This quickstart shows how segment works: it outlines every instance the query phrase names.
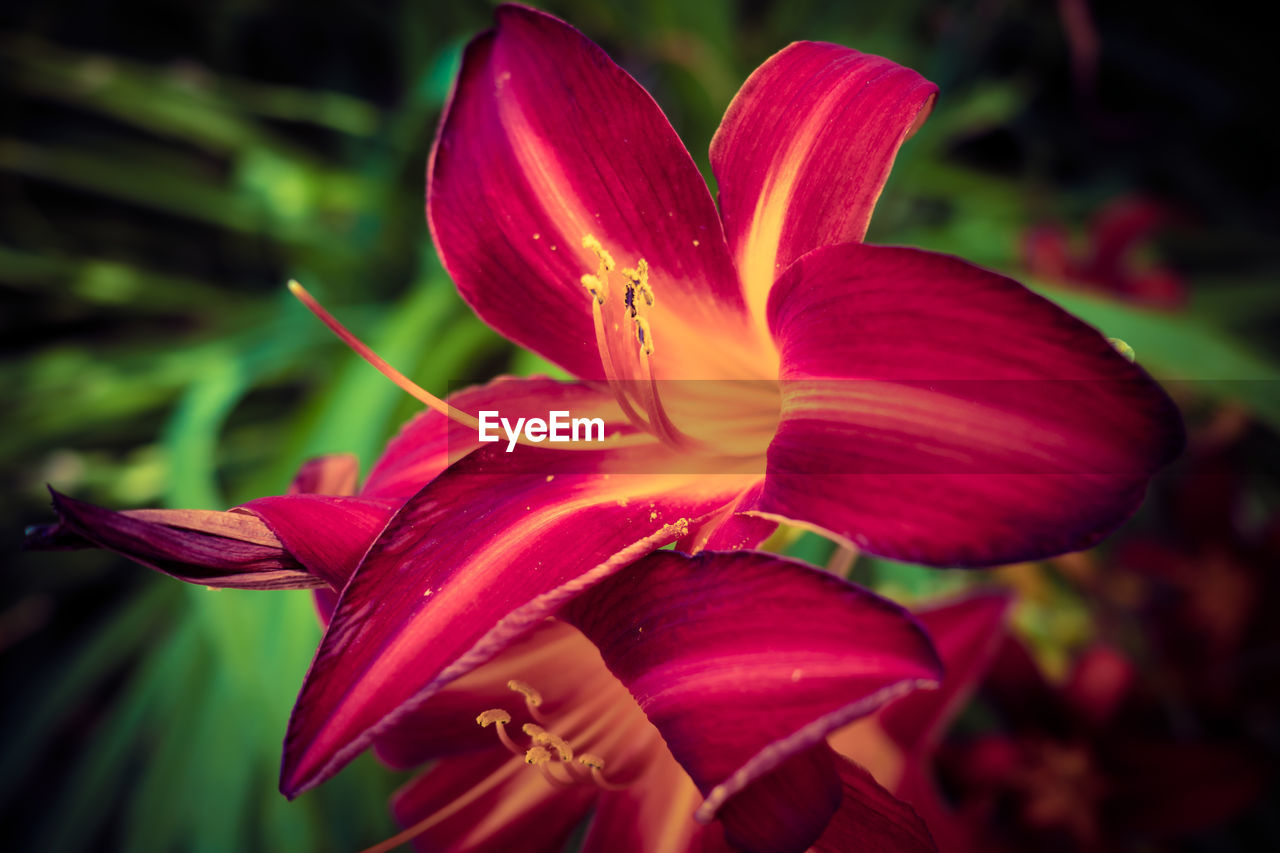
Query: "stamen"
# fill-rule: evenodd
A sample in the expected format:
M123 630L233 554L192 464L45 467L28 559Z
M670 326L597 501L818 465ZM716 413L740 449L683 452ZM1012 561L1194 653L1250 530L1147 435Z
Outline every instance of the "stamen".
M511 722L511 715L503 709L496 708L483 711L477 718L477 723L482 727L488 727L491 723L503 724Z
M513 742L505 729L505 724L512 722L510 714L503 709L496 708L484 711L477 718L477 723L482 727L488 727L490 723L494 725L499 739L506 748L514 754L519 756L523 750Z
M534 746L525 753L525 760L527 764L537 767L547 781L555 787L569 787L573 785L573 780L557 776L553 771L550 752L542 746Z
M508 689L521 694L525 697L526 703L533 707L537 707L541 705L542 701L541 695L536 689L524 682L517 679L512 679L507 682Z
M582 284L592 295L599 305L604 305L607 293L607 285L606 280L600 278L595 275L587 274L583 274L580 280Z
M508 689L521 694L524 698L526 707L529 713L537 722L545 724L547 719L541 714L539 709L542 703L542 696L536 689L524 682L517 679L512 679L507 682Z
M539 764L539 769L547 780L557 787L572 787L579 783L566 769L566 765L557 763Z
M582 245L596 254L600 262L595 275L583 275L580 280L594 297L592 310L601 364L620 407L632 423L670 445L687 447L693 440L678 430L662 406L655 376L649 359L654 354L654 334L641 306L651 308L655 303L655 295L649 279L650 269L646 258L639 259L635 267L620 270L624 283L623 301L606 315L602 309L607 303L608 274L614 267L614 259L593 234L583 236ZM619 323L628 320L633 324L636 345L629 347L618 337Z
M582 246L595 254L606 272L612 271L615 267L615 263L613 257L593 235L588 234L583 237L582 242Z
M620 790L630 786L611 782L602 775L605 764L603 759L591 753L584 753L578 757L579 765L589 772L591 781L599 787L606 790Z
M527 765L537 768L550 785L561 788L590 783L603 790L618 790L629 787L630 783L620 784L604 777L605 759L594 753L582 753L577 755L568 741L539 724L530 722L522 724L521 731L532 741L528 749L517 746L506 731L505 726L512 722L511 714L502 708L491 708L477 715L477 723L483 727L494 726L503 745L516 756L520 756ZM509 690L522 694L531 712L543 703L541 694L528 683L512 678L508 683ZM590 728L583 736L592 737Z
M545 747L549 746L555 749L561 761L567 762L573 759L573 751L570 745L562 738L534 724L525 724L522 728L525 734L531 738L534 744Z
M647 421L639 415L628 398L625 387L618 381L619 372L617 365L621 360L614 358L615 337L607 333L605 326L606 322L602 311L603 301L598 298L591 303L598 350L604 372L620 408L629 421L648 431Z

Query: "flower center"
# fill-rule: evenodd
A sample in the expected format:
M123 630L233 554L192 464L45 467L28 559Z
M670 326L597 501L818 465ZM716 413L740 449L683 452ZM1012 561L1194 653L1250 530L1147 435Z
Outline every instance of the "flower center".
M535 722L522 724L521 731L528 740L528 746L522 746L516 742L506 728L512 721L511 713L502 708L488 709L477 716L477 723L483 727L493 726L502 745L514 755L523 756L525 763L538 769L546 780L555 787L568 787L581 784L592 784L604 790L617 790L628 786L609 780L604 774L605 760L597 755L585 752L577 753L568 741L546 728L552 724L540 710L542 699L538 691L524 682L513 679L507 683L511 690L523 696L526 709Z
M692 444L693 440L675 427L663 406L651 359L656 347L648 315L655 302L648 262L640 257L635 267L618 270L612 254L591 234L583 236L582 246L594 253L598 261L595 273L582 275L580 281L590 294L598 349L605 375L622 410L637 427L650 433L668 445L682 447Z

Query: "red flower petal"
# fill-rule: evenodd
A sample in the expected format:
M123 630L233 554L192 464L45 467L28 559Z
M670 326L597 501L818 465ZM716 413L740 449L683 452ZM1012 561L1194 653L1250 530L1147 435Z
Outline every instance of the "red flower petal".
M494 730L477 726L476 715L485 709L518 707L519 698L508 685L512 679L533 683L542 696L559 705L569 705L584 698L580 695L609 677L594 648L575 628L551 619L504 648L499 654L445 686L413 711L401 714L377 736L375 747L378 758L396 769L409 769L450 754L493 746L495 740Z
M471 42L429 163L428 219L444 265L475 312L499 332L584 378L603 379L589 295L579 279L596 271L598 258L582 246L585 235L596 237L622 269L647 260L655 301L650 315L656 341L655 359L665 376L682 375L673 365L713 366L695 361L708 355L723 358L730 375L743 375L729 353L744 342L750 329L715 205L694 163L653 99L599 48L564 22L525 7L501 6L494 29ZM720 352L704 352L705 329L722 331ZM613 290L621 291L617 272Z
M757 508L766 515L807 521L871 553L936 565L985 565L1037 558L1093 545L1126 518L1140 502L1149 476L1179 453L1184 437L1176 408L1143 371L1116 353L1102 335L1009 279L949 257L914 250L849 244L815 251L794 264L770 295L770 323L782 353L783 416L769 453L766 486Z
M955 715L976 689L1006 635L1005 622L1012 601L1007 595L987 593L914 612L932 639L945 668L944 679L937 690L917 691L889 705L878 715L880 723L889 736L907 751L923 754L932 750Z
M312 574L322 579L335 590L341 590L371 545L399 508L401 502L393 499L376 499L314 495L288 495L255 499L236 509L236 513L250 512L263 520L292 556Z
M773 56L750 76L729 107L711 146L711 163L716 174L725 230L754 316L763 320L768 293L776 278L797 258L816 247L861 240L900 144L924 121L938 88L912 70L882 58L832 44L803 42L792 44Z
M722 553L704 552L691 558L674 552L656 552L568 604L560 617L576 625L596 644L610 670L624 683L706 798L698 817L708 821L729 798L795 755L819 743L834 728L875 709L886 700L935 677L939 671L929 641L904 610L825 572L769 555L746 552Z
M791 755L771 771L754 779L724 804L716 816L724 826L725 836L737 850L765 853L798 853L807 849L821 837L841 805L842 795L840 779L835 766L836 756L826 745L819 745Z
M895 798L875 781L868 772L849 761L840 758L837 767L843 786L843 799L839 810L814 848L819 853L842 853L853 850L869 853L923 853L937 849L925 825L909 805Z
M338 496L351 495L355 493L359 475L359 463L355 455L343 453L321 456L308 460L301 466L288 490L288 494L308 494Z
M60 517L59 523L29 532L26 546L34 549L97 547L110 550L146 566L191 583L215 587L257 589L317 588L325 582L309 573L259 518L243 514L195 510L140 510L116 512L68 497L52 490L54 507Z
M704 550L729 551L755 548L767 539L778 528L776 522L742 513L756 504L763 485L762 481L742 493L732 504L727 505L696 527L676 545L676 549L685 553L694 553Z
M687 533L688 523L722 506L749 485L752 478L687 474L632 475L642 457L660 471L679 467L658 448L647 446L625 450L560 452L520 446L510 455L497 447L480 450L450 468L405 505L348 584L302 690L286 740L281 789L290 796L321 781L365 748L394 711L405 715L441 687L487 659L569 597L648 551Z
M502 748L497 748L470 755L447 759L397 792L391 805L398 822L410 829L425 821L431 821L414 840L416 848L425 851L522 851L554 853L561 850L574 826L585 816L598 790L588 785L555 789L534 770Z
M687 851L699 853L732 853L734 849L726 842L723 824L718 821L707 824L697 823L692 817L702 798L686 773L667 755L633 786L620 792L603 792L599 797L594 815L581 853L649 853L653 851Z
M447 419L435 411L427 410L408 422L392 440L371 472L361 494L367 497L390 497L409 498L455 461L481 445L476 429ZM475 417L481 410L496 410L508 418L546 417L551 410L569 410L574 417L602 418L610 428L625 421L613 395L580 383L565 382L544 377L500 377L486 384L462 390L449 396L449 404Z

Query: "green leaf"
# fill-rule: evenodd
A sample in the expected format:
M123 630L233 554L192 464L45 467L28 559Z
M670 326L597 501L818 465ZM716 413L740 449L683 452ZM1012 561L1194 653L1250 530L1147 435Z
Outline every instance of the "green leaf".
M1204 325L1191 315L1158 310L1119 302L1097 295L1036 283L1035 289L1068 311L1096 327L1105 335L1122 340L1136 352L1136 361L1173 390L1184 389L1216 398L1235 400L1248 406L1263 420L1280 430L1280 366L1224 333Z

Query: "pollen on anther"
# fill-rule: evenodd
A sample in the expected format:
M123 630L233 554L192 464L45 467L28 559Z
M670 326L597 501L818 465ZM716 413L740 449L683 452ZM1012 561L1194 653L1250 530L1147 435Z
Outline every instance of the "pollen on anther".
M539 692L534 688L522 681L516 679L512 679L507 682L507 687L514 692L519 693L523 695L527 704L534 707L540 706L542 702L542 698Z
M589 274L583 274L580 278L581 283L602 306L605 302L606 292L606 286L603 280L595 275Z
M615 262L612 256L603 246L598 239L589 234L583 237L582 242L583 247L593 252L601 262L606 271L612 271L615 267Z
M506 724L511 722L511 715L503 709L496 708L487 710L478 715L476 719L478 724L483 727L487 727L493 723Z
M635 317L634 321L636 328L636 333L637 339L645 355L651 355L653 352L653 346L650 328L647 320L643 317Z
M536 744L542 746L548 746L554 749L561 761L572 761L574 757L574 753L571 746L562 738L549 732L544 731L532 739Z
M525 762L531 765L540 765L549 762L551 758L551 754L546 748L539 746L534 746L525 752Z
M578 762L586 767L598 770L603 770L605 765L604 759L594 754L588 753L584 753L578 756Z

